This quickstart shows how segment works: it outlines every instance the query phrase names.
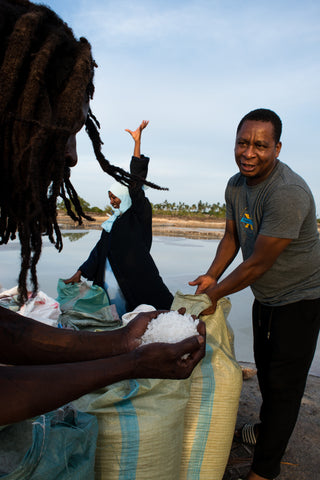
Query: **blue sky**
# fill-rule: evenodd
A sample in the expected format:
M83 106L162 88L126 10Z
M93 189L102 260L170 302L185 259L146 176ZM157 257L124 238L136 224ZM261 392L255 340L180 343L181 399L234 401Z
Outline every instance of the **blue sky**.
M235 130L241 117L253 108L264 107L276 110L283 122L282 150L279 158L304 177L313 191L320 217L319 153L320 71L320 2L309 0L302 1L204 0L77 0L49 0L45 3L58 13L73 29L76 37L85 36L91 43L94 57L98 65L95 79L96 93L91 107L100 122L105 156L113 163L128 169L133 143L125 128L135 129L142 119L149 119L150 123L142 137L142 151L151 157L149 173L149 180L170 188L169 192L148 191L149 198L154 203L163 201L193 203L198 201L223 203L226 181L237 171L233 153ZM103 207L107 204L106 191L112 180L101 171L95 160L90 142L84 132L80 132L78 140L79 163L72 171L73 182L79 194L92 204Z

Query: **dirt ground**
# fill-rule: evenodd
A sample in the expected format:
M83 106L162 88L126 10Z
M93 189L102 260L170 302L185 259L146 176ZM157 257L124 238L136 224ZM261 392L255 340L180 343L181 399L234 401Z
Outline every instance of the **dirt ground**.
M152 222L153 235L182 237L191 238L218 239L222 238L225 225L225 220L209 219L196 219L192 218L164 216L154 216ZM76 224L66 215L59 213L58 216L58 223L65 228L75 229L97 229L101 228L101 224L109 217L94 215L94 221L83 220L83 224L79 226Z
M309 375L306 388L301 407L298 420L283 460L280 474L276 480L320 480L320 377ZM256 375L244 381L240 401L237 422L237 427L241 427L245 423L257 423L261 398ZM244 478L250 467L253 449L252 447L244 446L234 440L226 472L223 480L238 480L238 478ZM241 363L242 365L254 367L253 365Z
M167 215L153 215L153 226L161 226L175 225L181 227L190 227L217 228L223 228L225 224L225 220L209 217L208 219L204 218L187 217L182 217ZM94 221L88 221L83 218L83 225L87 227L99 225L109 217L107 216L94 214L90 214L94 219ZM62 212L58 212L58 223L69 223L74 224L73 220L66 214Z

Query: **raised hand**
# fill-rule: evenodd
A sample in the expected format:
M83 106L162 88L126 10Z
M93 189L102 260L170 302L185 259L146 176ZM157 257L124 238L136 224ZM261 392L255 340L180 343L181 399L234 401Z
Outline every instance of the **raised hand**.
M131 135L135 142L139 142L141 140L141 136L143 129L145 129L147 126L149 122L148 120L143 120L140 125L135 131L131 131L130 129L125 129L125 131L127 131Z

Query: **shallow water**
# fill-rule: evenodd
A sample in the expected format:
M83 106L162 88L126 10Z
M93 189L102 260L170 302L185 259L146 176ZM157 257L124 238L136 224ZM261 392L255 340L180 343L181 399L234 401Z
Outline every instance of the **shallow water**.
M173 294L178 290L184 293L194 293L195 288L188 285L188 281L193 280L200 274L206 271L213 258L219 241L215 240L191 239L180 237L154 236L152 249L151 253L167 286ZM38 278L41 290L55 298L57 294L56 286L59 278L67 278L74 274L80 265L86 258L100 236L101 230L77 230L63 230L64 246L63 251L59 254L44 236L42 255L38 265ZM253 299L252 291L248 288L230 296L232 308L228 319L234 331L236 356L239 361L253 362L251 318L251 307ZM19 271L20 244L17 240L5 245L0 246L0 284L5 288L10 288L16 285ZM310 373L320 376L320 344L319 341ZM239 263L241 259L240 254L236 259L234 265Z

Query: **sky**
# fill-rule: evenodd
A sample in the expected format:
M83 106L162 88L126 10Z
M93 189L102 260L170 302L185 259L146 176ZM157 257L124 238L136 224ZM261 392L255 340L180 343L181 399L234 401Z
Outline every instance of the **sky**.
M273 109L283 121L282 148L279 158L290 166L306 180L314 194L319 218L320 214L319 114L320 110L320 2L316 0L270 0L266 1L246 0L79 0L47 0L46 4L54 10L72 27L76 37L84 36L91 42L94 59L98 65L95 75L95 95L91 105L93 112L100 121L104 155L112 163L128 170L134 143L125 129L135 129L144 118L150 122L142 137L142 153L150 157L148 179L162 186L169 187L169 191L148 190L148 197L152 203L167 201L192 205L200 200L209 203L224 203L224 191L228 178L237 172L233 153L236 128L241 118L251 110L262 107ZM78 165L72 170L72 181L79 194L93 206L105 207L107 203L107 188L114 182L99 168L87 135L82 130L78 135Z

